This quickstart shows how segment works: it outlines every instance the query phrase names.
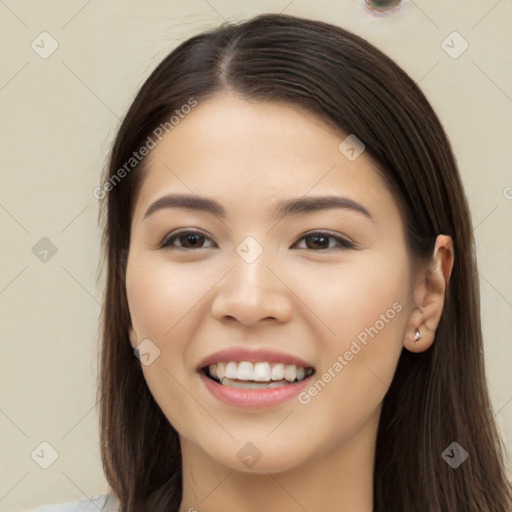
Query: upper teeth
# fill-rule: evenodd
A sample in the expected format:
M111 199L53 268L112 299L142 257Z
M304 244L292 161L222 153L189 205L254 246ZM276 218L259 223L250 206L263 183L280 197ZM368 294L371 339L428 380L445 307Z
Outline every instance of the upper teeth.
M225 377L230 379L249 380L260 382L268 381L272 380L276 381L284 379L290 382L296 380L301 380L314 371L310 368L298 367L294 364L290 364L261 362L254 363L247 361L237 362L233 361L227 362L219 362L208 366L209 375L221 381Z

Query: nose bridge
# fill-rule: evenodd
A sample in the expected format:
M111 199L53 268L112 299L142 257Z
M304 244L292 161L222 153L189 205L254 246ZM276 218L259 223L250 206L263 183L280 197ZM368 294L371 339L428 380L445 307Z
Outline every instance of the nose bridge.
M292 308L289 291L282 281L275 276L276 272L271 270L275 265L275 259L270 250L266 250L252 237L246 237L236 248L236 252L233 256L231 270L220 283L220 287L212 305L212 313L218 319L225 317L233 317L243 324L250 325L266 318L274 318L280 321L285 321L290 317Z
M264 301L265 297L271 293L277 291L277 283L274 282L275 278L268 268L272 266L272 258L269 250L266 250L250 236L236 247L236 253L233 258L233 269L230 274L230 292L239 302L242 298L246 303L256 305L260 302Z

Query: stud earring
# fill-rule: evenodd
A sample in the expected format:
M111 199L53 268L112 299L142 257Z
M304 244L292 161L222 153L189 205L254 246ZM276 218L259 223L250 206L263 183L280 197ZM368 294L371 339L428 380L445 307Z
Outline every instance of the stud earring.
M419 330L420 329L416 329L416 331L414 337L414 342L418 342L423 336Z

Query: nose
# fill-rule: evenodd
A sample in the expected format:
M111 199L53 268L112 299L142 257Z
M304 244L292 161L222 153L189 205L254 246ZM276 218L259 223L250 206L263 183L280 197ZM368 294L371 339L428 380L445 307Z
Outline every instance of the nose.
M262 321L274 320L280 323L285 323L291 319L293 311L293 295L285 276L281 276L279 272L269 267L265 258L261 255L255 262L249 263L236 256L233 267L219 284L217 294L212 302L211 313L218 321L235 320L246 326L253 326Z

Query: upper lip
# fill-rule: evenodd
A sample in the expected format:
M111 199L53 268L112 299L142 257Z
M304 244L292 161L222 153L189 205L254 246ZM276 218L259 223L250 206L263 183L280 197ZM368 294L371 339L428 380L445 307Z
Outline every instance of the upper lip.
M258 362L293 364L299 367L312 368L312 366L301 358L288 354L276 351L272 349L251 349L244 347L230 347L218 351L208 356L199 363L197 370L219 362L225 362L234 361L236 362L247 361L255 363Z

